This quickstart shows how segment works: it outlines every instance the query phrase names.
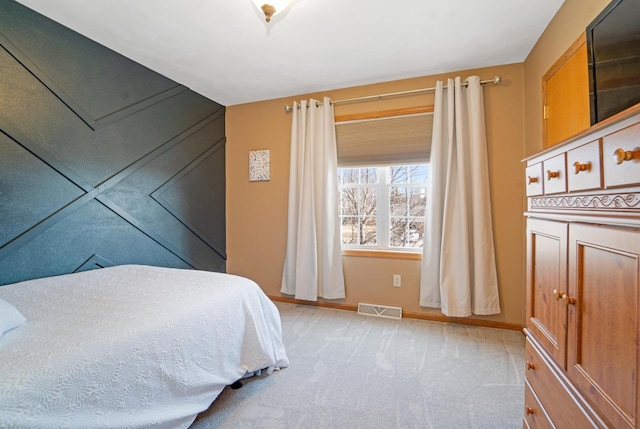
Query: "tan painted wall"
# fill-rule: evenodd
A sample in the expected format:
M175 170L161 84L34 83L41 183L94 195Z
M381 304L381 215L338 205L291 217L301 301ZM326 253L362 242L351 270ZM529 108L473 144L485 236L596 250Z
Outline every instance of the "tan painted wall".
M487 86L484 90L494 228L502 314L480 318L488 320L518 324L524 323L524 253L522 203L524 199L521 160L523 151L524 87L524 65L520 64L508 65L336 90L228 107L226 114L227 153L227 272L254 279L269 296L280 296L280 285L285 252L291 115L284 112L284 106L295 100L326 96L337 99L435 86L435 80L459 75L463 78L475 74L487 79L499 74L504 80L501 86ZM343 257L347 299L333 302L355 305L360 302L403 307L406 312L441 314L435 309L425 309L419 306L420 261L355 257ZM433 94L336 106L336 115L433 104ZM268 148L271 152L271 180L267 182L248 182L248 151ZM402 288L393 288L392 274L402 274Z
M479 318L523 325L525 317L524 296L524 223L522 215L525 206L522 159L542 149L542 109L541 78L549 68L579 36L589 22L608 4L610 0L565 0L563 5L535 45L524 63L356 87L229 107L227 111L227 208L228 272L254 279L270 296L279 296L286 237L290 117L282 108L294 100L326 96L339 99L432 86L436 80L452 76L478 74L484 79L500 74L505 79L500 87L488 87L484 90L487 128L491 187L502 314ZM412 313L440 314L438 310L418 306L420 261L354 257L343 257L348 298L335 302L355 305L359 302L399 306ZM336 106L336 115L432 104L431 94L389 100ZM248 151L257 149L271 149L272 175L270 182L248 183ZM392 274L401 274L403 286L399 289L392 287Z
M547 27L526 59L524 65L525 87L525 137L524 156L529 156L542 149L542 77L556 61L585 30L587 25L609 4L611 0L565 0L563 5Z

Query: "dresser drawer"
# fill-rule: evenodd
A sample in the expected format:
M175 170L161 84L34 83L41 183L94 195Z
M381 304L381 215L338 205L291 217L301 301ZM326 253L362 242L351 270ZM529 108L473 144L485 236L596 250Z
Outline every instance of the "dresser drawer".
M606 187L613 187L640 184L640 123L636 124L608 135L604 137L603 148L604 181Z
M526 168L526 196L535 196L543 194L543 186L542 167L542 163L537 163Z
M546 411L554 426L560 428L587 428L598 427L588 417L574 398L565 387L561 381L557 378L548 365L547 361L538 353L530 339L527 337L526 346L526 379L532 389L536 394L542 406Z
M565 154L563 153L552 158L543 161L544 191L545 194L565 193L567 189L566 182L566 173Z
M600 139L570 150L567 153L567 167L568 189L570 192L575 191L598 189L602 186Z
M525 382L525 403L524 418L526 426L525 427L532 429L553 429L554 427L550 421L544 409L538 400L528 382Z

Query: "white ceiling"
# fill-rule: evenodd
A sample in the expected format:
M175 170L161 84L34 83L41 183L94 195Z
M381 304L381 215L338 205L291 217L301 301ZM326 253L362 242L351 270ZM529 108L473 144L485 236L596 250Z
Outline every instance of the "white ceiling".
M564 0L298 0L282 14L275 16L268 25L252 0L17 0L25 5L162 74L225 106L365 84L524 61L541 34Z

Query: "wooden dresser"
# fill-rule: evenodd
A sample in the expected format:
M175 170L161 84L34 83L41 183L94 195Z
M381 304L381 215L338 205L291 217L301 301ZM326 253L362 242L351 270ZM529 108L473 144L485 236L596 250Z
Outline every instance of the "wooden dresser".
M581 133L526 160L527 217L526 328L526 368L524 428L579 428L598 427L639 428L640 386L637 379L640 360L639 346L640 268L640 104L629 109Z

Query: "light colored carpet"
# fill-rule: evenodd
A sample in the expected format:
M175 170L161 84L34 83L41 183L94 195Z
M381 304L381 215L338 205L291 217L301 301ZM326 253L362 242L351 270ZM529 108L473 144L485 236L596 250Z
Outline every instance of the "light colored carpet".
M219 428L404 428L521 428L524 402L524 337L520 332L408 319L394 320L360 316L353 312L281 303L277 303L282 318L284 342L291 365L286 369L244 381L244 387L237 390L226 388L209 409L198 416L191 429Z

